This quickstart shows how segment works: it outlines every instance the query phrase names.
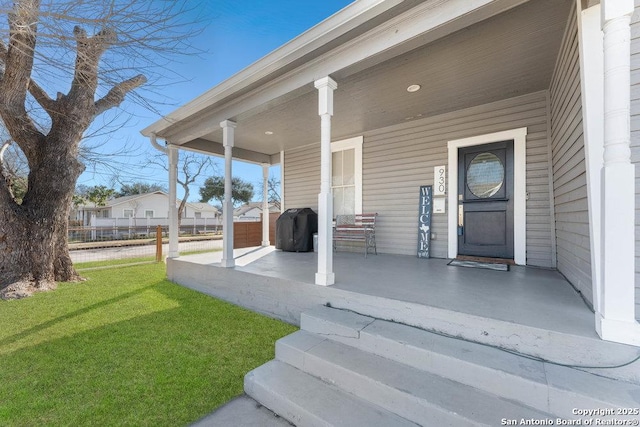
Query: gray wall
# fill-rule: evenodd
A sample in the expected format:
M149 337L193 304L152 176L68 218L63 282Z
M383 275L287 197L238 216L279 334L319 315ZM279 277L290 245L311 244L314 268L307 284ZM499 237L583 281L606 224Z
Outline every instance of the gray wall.
M548 122L548 92L543 91L437 116L413 121L365 133L363 149L363 212L378 212L377 245L380 253L415 255L417 243L418 186L433 184L433 166L447 165L447 141L527 126L527 190L529 197L527 204L527 263L531 265L553 267L552 248L552 218L550 202ZM319 191L319 144L285 152L285 202L287 208L307 206L317 209L317 195ZM447 214L435 214L433 218L433 230L438 236L432 243L432 255L444 259L447 255Z
M640 143L640 0L635 0L635 12L632 17L631 40L631 155L632 161L636 166L636 233L635 231L636 241L635 251L636 259L635 265L636 305L636 318L640 319L640 184Z
M285 209L305 207L310 207L317 211L318 205L318 196L320 189L320 144L316 144L285 152L284 169L285 192L284 197Z
M561 47L550 87L552 160L554 180L554 200L556 225L557 267L588 301L592 301L593 295L591 277L590 241L585 159L582 119L582 112L577 23L574 7Z

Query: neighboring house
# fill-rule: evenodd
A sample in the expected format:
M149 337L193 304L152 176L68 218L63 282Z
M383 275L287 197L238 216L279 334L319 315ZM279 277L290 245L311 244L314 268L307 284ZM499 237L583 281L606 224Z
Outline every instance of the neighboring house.
M83 225L90 225L93 218L100 222L105 222L106 219L123 219L168 218L169 207L169 199L168 194L160 191L149 193L120 197L109 200L104 206L98 207L87 205L78 206L75 211L75 219L84 221ZM219 216L219 212L217 208L205 203L189 203L188 201L182 218L209 219L214 219Z
M251 221L260 221L262 213L263 207L263 202L252 202L234 209L233 215L234 219L234 222ZM269 209L270 213L277 213L281 210L273 203L269 204Z
M597 339L640 346L640 252L640 189L636 185L640 152L640 4L631 0L429 1L357 1L141 132L146 136L167 140L169 154L183 148L224 156L230 181L231 159L282 167L282 209L310 207L318 212L318 258L286 258L284 253L273 252L260 287L245 288L258 281L259 269L236 265L232 245L224 246L221 263L206 265L187 259L168 259L168 276L173 280L269 313L290 310L287 320L296 322L307 307L300 301L314 296L325 305L394 320L520 352L536 352L542 358L594 354L610 343ZM505 285L494 299L483 299L491 285L468 289L447 306L431 301L427 284L454 294L465 287L456 282L464 274L451 267L424 276L423 309L401 294L370 300L372 287L387 295L403 287L403 278L419 268L399 256L417 256L420 189L424 185L433 186L438 207L432 214L430 252L432 258L481 257L506 259L517 267L492 281L495 286ZM393 255L384 262L406 266L404 271L393 276L381 271L382 283L357 283L360 298L339 293L346 285L334 271L331 221L337 214L377 213L376 239L378 253ZM506 281L525 281L525 275L545 271L559 277L558 286L566 285L563 275L594 312L582 317L542 287L538 293L512 293ZM514 323L495 323L496 311L514 306L526 310L540 304L554 315L530 314L540 328L523 330ZM307 365L307 359L291 353L297 343L311 348L330 335L319 321L318 334L283 345L280 357ZM314 277L295 275L279 282L269 277L305 264L294 259L318 263ZM337 340L357 342L361 329L335 332ZM380 266L372 257L356 265L365 273ZM455 302L463 301L476 313L467 321ZM328 287L292 287L291 278ZM449 356L423 363L449 367ZM630 380L640 383L636 361ZM566 362L583 366L613 359L606 357L596 362ZM503 374L495 374L473 387L492 382ZM224 227L225 243L231 239L231 227ZM395 348L402 352L411 346L401 341ZM320 349L308 365L318 365ZM350 388L355 393L377 385ZM576 327L571 335L554 334ZM279 255L292 262L272 261ZM452 364L446 375L458 374Z
M220 215L220 211L216 208L207 203L197 202L188 202L185 208L185 217L192 217L197 219L208 218L206 219L218 218Z

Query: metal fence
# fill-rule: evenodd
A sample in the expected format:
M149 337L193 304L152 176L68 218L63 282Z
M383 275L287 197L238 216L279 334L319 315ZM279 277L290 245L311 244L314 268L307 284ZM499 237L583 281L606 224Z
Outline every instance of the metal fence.
M155 238L158 232L158 225L143 224L143 225L111 226L106 227L102 226L95 226L73 227L69 228L68 240L70 244L79 243L131 240ZM222 229L221 225L180 225L180 236L222 235ZM162 235L167 236L168 231L168 226L160 226Z
M131 224L126 226L97 227L97 226L69 227L69 246L71 258L75 264L120 260L129 260L133 262L140 262L160 260L168 253L168 227L159 225L153 226L149 224L135 225ZM222 229L221 225L190 224L180 226L179 251L184 254L220 250L222 246Z
M168 220L164 218L92 218L92 225L84 226L72 223L69 229L68 239L71 258L75 265L91 263L89 269L97 262L123 260L132 263L160 260L168 254ZM179 251L181 255L222 250L222 226L219 219L207 218L184 218L179 228ZM234 248L262 245L262 221L257 222L234 222ZM275 242L275 223L279 214L273 212L270 216L270 241ZM79 266L84 268L88 264Z

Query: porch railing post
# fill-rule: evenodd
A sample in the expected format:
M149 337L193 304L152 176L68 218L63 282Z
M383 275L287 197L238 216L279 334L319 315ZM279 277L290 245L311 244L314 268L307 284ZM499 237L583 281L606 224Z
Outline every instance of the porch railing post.
M320 193L318 197L318 269L315 279L315 284L327 286L335 283L335 275L333 271L333 263L332 238L333 202L331 188L332 155L331 150L331 118L333 114L333 92L337 87L337 83L329 77L325 77L316 81L315 85L319 93L319 114L321 118L321 180Z

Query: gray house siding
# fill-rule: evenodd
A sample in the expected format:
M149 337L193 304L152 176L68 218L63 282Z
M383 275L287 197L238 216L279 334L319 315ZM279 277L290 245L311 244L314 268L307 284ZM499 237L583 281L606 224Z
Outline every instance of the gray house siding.
M467 109L371 132L364 134L363 175L363 210L378 212L380 226L378 247L381 252L411 255L416 254L417 238L416 227L417 221L419 185L433 185L435 166L444 165L448 166L447 141L523 127L527 127L527 190L529 194L527 205L527 263L542 266L551 266L551 238L546 98L544 91L537 93ZM436 238L432 243L432 253L434 257L446 258L448 248L447 237L448 231L446 214L434 214L432 223ZM458 191L449 187L447 191Z
M636 307L636 318L640 319L640 164L640 60L640 0L635 0L635 11L632 17L631 26L631 157L632 161L635 165L636 181L635 189L636 193L636 224L635 233L636 239L635 254L636 258L635 267Z
M590 254L589 223L582 113L577 23L575 17L575 13L572 13L561 47L556 68L553 75L550 89L551 111L551 135L554 184L557 254L557 268L583 295L587 300L592 301L591 263Z
M552 253L552 227L550 202L547 92L543 91L424 119L417 120L365 133L363 148L363 212L378 212L377 243L378 251L383 253L415 255L417 244L418 191L421 185L433 185L434 166L447 165L447 141L523 127L527 127L527 190L529 197L527 204L527 264L549 267L553 266ZM285 157L285 200L287 207L309 206L316 209L319 186L319 144L288 151ZM436 239L432 241L432 256L443 258L447 257L447 214L434 214L432 224Z
M285 209L294 208L309 207L317 211L318 207L318 195L320 191L320 144L315 144L294 150L286 151L284 164L285 196L284 194Z

